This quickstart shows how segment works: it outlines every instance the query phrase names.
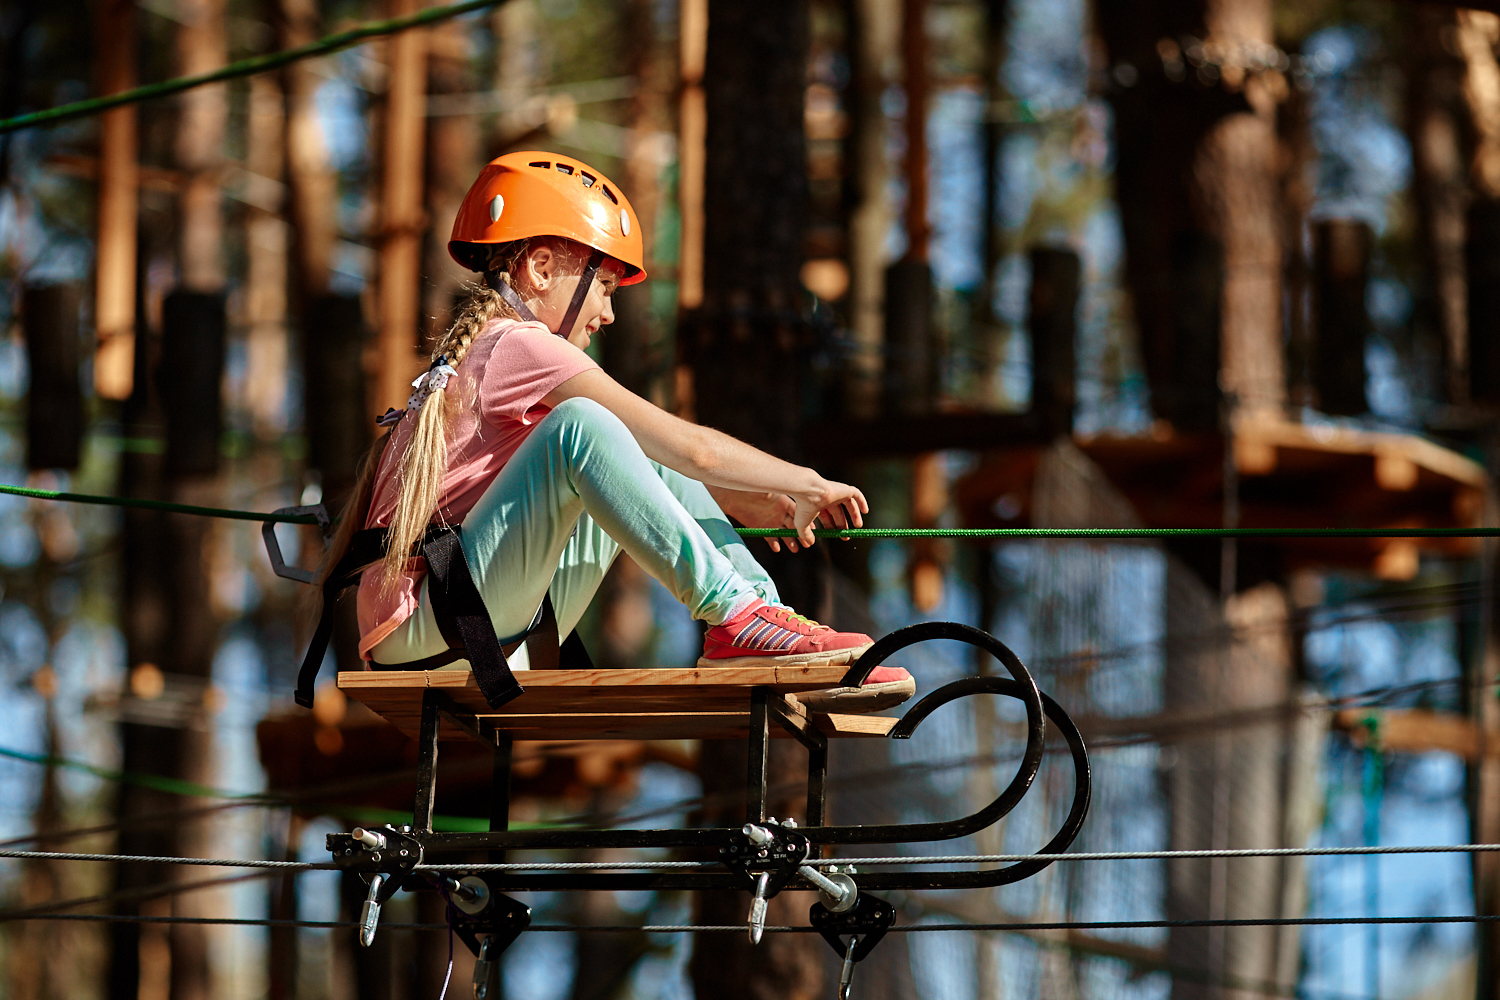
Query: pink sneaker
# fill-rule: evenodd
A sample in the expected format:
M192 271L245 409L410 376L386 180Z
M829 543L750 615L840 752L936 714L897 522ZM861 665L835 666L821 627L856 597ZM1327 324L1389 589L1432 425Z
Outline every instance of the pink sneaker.
M737 617L706 631L704 655L697 663L701 667L784 665L850 666L874 642L861 633L840 633L793 612L790 608L757 602ZM874 669L863 685L797 693L796 699L811 711L856 714L882 710L904 702L915 692L915 681L905 669L881 666Z
M758 601L733 619L707 629L703 655L697 663L702 667L801 665L820 665L839 666L851 664L873 643L869 636L857 633L841 633L797 614L788 607Z

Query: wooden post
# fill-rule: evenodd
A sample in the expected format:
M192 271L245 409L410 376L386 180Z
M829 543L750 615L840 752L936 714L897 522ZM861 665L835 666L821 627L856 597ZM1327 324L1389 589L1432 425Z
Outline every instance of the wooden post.
M26 342L30 375L27 402L27 466L32 469L76 469L79 463L84 414L79 375L81 349L79 323L82 288L74 283L26 287L22 294L21 319Z
M419 288L422 236L425 226L423 199L426 69L426 34L421 28L397 33L386 42L388 69L383 135L379 253L378 322L370 397L376 412L404 405L411 391L409 384L421 366L416 359L420 299ZM391 0L390 16L413 14L419 7L417 0Z
M679 193L681 222L678 299L679 306L685 310L697 309L703 302L705 163L705 143L707 124L706 98L703 85L709 24L709 0L680 0L680 53L681 91L679 115Z
M315 92L320 81L307 60L286 66L281 75L285 104L284 141L285 147L288 220L291 224L294 259L292 278L299 300L325 294L328 290L331 256L335 235L336 179L329 164L327 148L314 102ZM269 17L276 29L279 48L290 48L309 43L323 33L316 0L269 0Z
M1371 328L1365 302L1374 234L1367 222L1349 219L1324 219L1313 226L1313 289L1315 346L1313 351L1312 379L1321 411L1336 415L1358 415L1369 410L1365 392L1365 346Z
M1461 148L1461 83L1465 65L1444 41L1455 37L1458 27L1454 11L1434 6L1413 5L1404 9L1410 27L1405 70L1408 87L1406 129L1413 153L1413 195L1418 218L1417 237L1424 272L1418 307L1435 321L1444 342L1447 402L1462 407L1470 402L1469 371L1468 292L1464 261L1465 208L1468 198L1466 169Z
M903 0L902 45L903 82L906 98L906 148L904 170L907 189L905 220L907 252L887 270L885 292L885 410L889 414L914 415L930 412L936 400L938 369L932 342L932 282L928 256L931 228L928 218L928 160L926 144L927 101L929 92L925 24L926 0Z
M130 395L134 377L138 192L137 108L132 104L100 115L100 151L97 212L95 319L97 343L94 365L96 393L104 399L123 400ZM108 94L132 88L136 81L136 5L130 0L98 0L95 16L98 94Z
M926 18L927 0L902 0L902 49L903 83L906 101L905 131L906 135L905 174L907 197L905 219L908 244L906 257L924 262L928 259L931 228L928 218L929 178L926 131L928 114L929 86L927 59Z
M265 191L264 199L248 207L245 222L246 264L244 304L246 363L243 404L250 413L255 434L262 440L275 440L287 431L286 412L287 393L288 227L282 215L286 203L276 190L283 176L285 113L284 95L275 75L251 77L245 165L254 190Z
M1031 414L1048 436L1071 435L1076 397L1076 379L1075 346L1078 302L1081 290L1081 261L1077 254L1067 249L1039 247L1030 252L1032 274L1029 298L1028 323L1032 364Z

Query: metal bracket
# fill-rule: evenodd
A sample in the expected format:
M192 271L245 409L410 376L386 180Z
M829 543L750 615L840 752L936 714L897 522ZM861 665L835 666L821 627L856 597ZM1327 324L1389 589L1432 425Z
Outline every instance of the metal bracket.
M813 904L809 911L809 920L812 925L843 960L839 991L840 1000L849 1000L854 964L864 959L883 938L895 919L896 912L889 902L862 892L856 904L845 912L832 912L820 902ZM848 942L843 941L843 935L851 935Z
M327 845L338 869L355 871L368 876L369 890L360 914L360 943L367 947L373 942L382 907L404 884L423 856L421 844L410 835L411 827L382 826L369 828L357 828L349 834L329 834Z
M724 864L744 877L749 883L753 897L748 923L750 941L758 943L763 932L767 901L787 886L804 864L811 849L808 838L795 830L795 821L787 820L783 825L772 818L762 824L747 823L741 830L731 834L729 844L720 848L721 859Z
M506 895L486 891L486 904L477 916L466 916L453 924L454 931L476 957L472 983L475 1000L498 1000L502 995L501 967L500 956L531 923L530 907ZM461 881L471 886L485 884L475 876L469 876Z
M286 566L275 531L278 522L266 521L262 525L262 536L273 571L277 576L310 585L317 582L317 572ZM326 506L320 503L315 505L287 507L272 511L274 515L298 516L311 515L316 518L320 531L326 539L331 530L331 519Z

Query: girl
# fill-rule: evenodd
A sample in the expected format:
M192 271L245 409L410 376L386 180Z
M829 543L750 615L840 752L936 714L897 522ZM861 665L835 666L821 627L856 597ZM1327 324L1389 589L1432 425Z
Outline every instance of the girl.
M524 648L511 653L509 644L525 635L549 595L560 637L571 633L616 555L623 550L708 625L700 667L790 664L849 665L872 644L868 635L835 632L779 604L775 586L725 519L726 511L748 526L794 527L801 545L814 544L813 523L860 526L868 505L860 491L769 455L716 431L680 420L620 386L583 352L613 317L611 298L617 287L645 279L639 221L622 193L599 172L576 160L538 151L497 158L483 170L458 212L448 250L461 265L485 275L436 349L433 367L417 380L406 411L390 411L380 421L390 427L344 525L388 529L383 557L362 576L357 596L361 655L379 668L398 668L446 653L451 647L434 609L424 561L410 556L433 524L461 524L462 559L513 667L526 667ZM900 703L914 692L912 677L899 668L876 668L864 686L798 696L816 710L869 711ZM331 563L344 554L336 541Z

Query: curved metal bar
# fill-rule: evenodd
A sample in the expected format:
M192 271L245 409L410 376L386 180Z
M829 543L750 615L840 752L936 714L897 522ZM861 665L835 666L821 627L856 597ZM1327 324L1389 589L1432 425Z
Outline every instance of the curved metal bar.
M744 888L740 875L728 873L604 873L592 872L544 873L486 873L484 877L496 891L542 890L677 889L699 890ZM861 890L978 888L1009 884L1028 878L1053 863L1049 860L1020 861L1002 868L984 871L942 872L925 870L861 873L857 880ZM1059 729L1069 745L1075 772L1075 791L1071 810L1058 832L1038 853L1045 855L1062 853L1072 844L1086 819L1091 799L1091 775L1087 751L1079 730L1062 708L1050 696L1041 696L1047 718ZM1023 699L1024 687L1007 678L983 677L957 681L928 696L901 721L909 733L935 707L968 694L991 693ZM815 842L829 842L826 829L804 828L799 831ZM916 826L880 828L897 834L889 842L899 841L905 830L908 841L920 839L908 835ZM798 888L812 888L798 878ZM917 707L926 707L916 719ZM712 834L724 831L693 831Z
M1050 859L1017 862L999 869L969 872L899 872L862 874L858 880L861 888L972 888L1005 885L1030 877L1052 864ZM1091 803L1091 772L1087 750L1080 732L1069 716L1052 698L1044 694L1041 698L1048 718L1060 731L1069 745L1075 773L1075 789L1071 810L1056 835L1036 853L1044 855L1058 854L1065 851L1076 838L1086 818ZM960 685L970 688L967 693L987 692L1021 698L1023 693L1015 682L1004 678L982 677L962 680L946 686L930 696L923 703ZM900 723L903 727L915 712L916 708ZM947 700L962 696L961 691L948 696Z
M959 697L982 692L1002 693L1022 701L1027 711L1027 748L1014 778L995 800L979 811L961 819L932 823L842 827L809 827L802 830L814 843L890 843L946 840L966 836L995 823L1013 809L1029 789L1040 766L1046 733L1046 719L1042 696L1032 676L1016 654L997 639L978 628L951 622L926 622L902 628L877 641L848 671L842 684L861 683L881 660L908 646L933 639L952 639L979 647L997 658L1012 676L1012 681L990 677L968 678L946 685L915 704L892 732L891 738L906 739L934 709Z

